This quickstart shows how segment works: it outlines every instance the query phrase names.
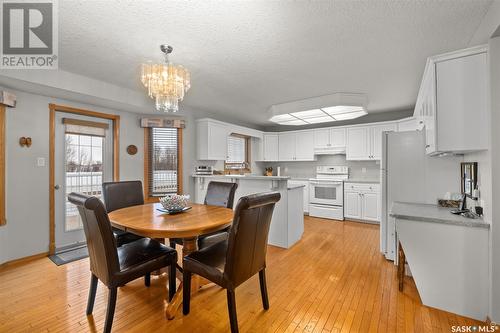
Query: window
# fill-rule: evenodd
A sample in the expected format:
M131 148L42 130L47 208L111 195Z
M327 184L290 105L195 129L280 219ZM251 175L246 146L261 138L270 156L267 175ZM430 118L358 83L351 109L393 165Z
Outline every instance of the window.
M236 134L232 134L228 137L227 144L227 158L225 162L225 169L249 169L250 155L250 138L248 137Z
M168 194L173 194L182 192L181 179L182 178L181 167L181 144L182 130L175 128L154 128L146 128L145 138L147 150L145 158L146 162L145 173L146 171L145 180L146 199L153 197L159 197Z

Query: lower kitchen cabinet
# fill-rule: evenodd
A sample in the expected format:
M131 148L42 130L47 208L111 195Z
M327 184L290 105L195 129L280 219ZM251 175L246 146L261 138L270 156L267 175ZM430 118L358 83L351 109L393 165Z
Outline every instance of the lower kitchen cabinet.
M378 184L355 183L346 183L344 186L344 215L346 219L365 220L363 221L379 222L381 214L380 187Z

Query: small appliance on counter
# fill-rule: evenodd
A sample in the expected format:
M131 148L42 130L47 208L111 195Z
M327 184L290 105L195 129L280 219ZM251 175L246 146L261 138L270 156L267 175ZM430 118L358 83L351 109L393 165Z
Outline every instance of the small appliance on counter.
M343 199L343 181L348 179L349 169L347 166L316 166L316 178L310 179L309 202L309 214L310 216L340 220L344 220Z
M212 166L197 166L195 169L195 174L198 175L212 175L214 174L214 170L213 170Z

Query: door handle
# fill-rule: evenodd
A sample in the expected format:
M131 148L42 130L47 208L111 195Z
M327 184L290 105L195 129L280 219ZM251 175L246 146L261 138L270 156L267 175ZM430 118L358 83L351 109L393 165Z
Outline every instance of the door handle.
M57 183L54 187L55 191L56 190L60 189L60 187Z

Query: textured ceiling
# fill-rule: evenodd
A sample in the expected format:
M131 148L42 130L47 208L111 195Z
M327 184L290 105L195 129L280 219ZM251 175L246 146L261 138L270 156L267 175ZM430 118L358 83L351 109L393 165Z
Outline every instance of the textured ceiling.
M185 98L184 105L207 110L261 125L268 124L266 111L273 104L338 92L366 93L369 99L368 112L376 112L405 109L413 107L427 56L466 47L491 4L491 0L423 1L226 1L59 1L60 68L69 71L141 91L139 76L139 63L149 60L161 61L159 45L166 42L174 47L173 62L185 65L192 72L192 87Z

